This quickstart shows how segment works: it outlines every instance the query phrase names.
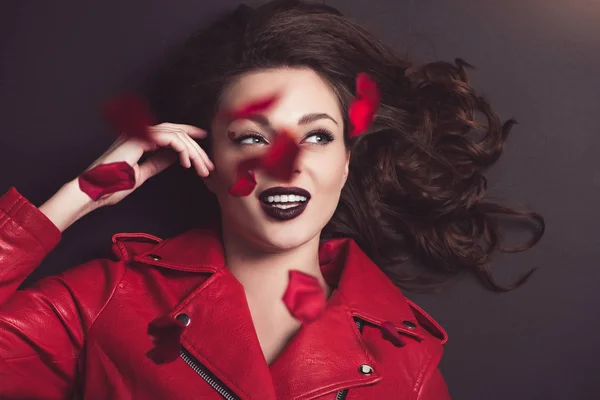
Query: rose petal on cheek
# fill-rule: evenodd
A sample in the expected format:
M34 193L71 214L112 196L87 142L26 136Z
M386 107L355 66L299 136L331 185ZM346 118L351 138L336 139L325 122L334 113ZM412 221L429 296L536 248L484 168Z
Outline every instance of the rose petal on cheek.
M155 120L146 103L142 98L134 94L124 94L113 98L104 104L101 112L118 133L145 140L149 140L149 126L154 125Z
M256 185L256 180L254 170L258 165L260 161L258 158L253 158L246 160L239 163L237 169L237 177L236 181L234 185L227 190L232 195L238 197L247 196L251 194L254 189Z
M357 77L356 83L357 91L349 109L349 118L353 126L350 137L355 137L365 132L372 122L380 104L380 91L375 82L367 73L360 73Z
M297 157L298 157L300 149L295 140L291 137L287 131L280 131L275 138L269 150L262 158L261 166L265 171L269 175L276 179L288 182L292 178Z
M324 311L326 302L325 295L317 279L312 276L296 270L290 270L289 275L289 282L283 297L283 301L291 315L304 323L310 322L318 318Z
M132 189L135 185L135 173L133 168L126 162L114 162L116 163L102 164L97 166L83 173L78 179L80 189L85 193L93 200L97 200L104 195L119 191Z
M396 346L401 347L405 346L405 343L400 335L397 330L391 322L387 321L381 325L382 336Z

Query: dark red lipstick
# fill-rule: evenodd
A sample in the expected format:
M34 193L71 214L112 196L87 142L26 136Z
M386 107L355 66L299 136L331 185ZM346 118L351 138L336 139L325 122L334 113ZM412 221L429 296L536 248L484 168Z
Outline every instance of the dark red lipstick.
M290 220L295 218L302 214L306 207L311 197L310 193L304 189L297 187L275 187L264 190L259 194L259 198L263 211L269 216L278 220Z

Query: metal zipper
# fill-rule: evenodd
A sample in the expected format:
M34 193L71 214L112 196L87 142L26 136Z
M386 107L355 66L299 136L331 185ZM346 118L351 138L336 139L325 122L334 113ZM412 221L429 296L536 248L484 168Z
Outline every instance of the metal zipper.
M201 377L216 391L226 400L239 400L239 397L233 394L230 390L192 355L184 348L181 348L180 357ZM345 400L348 393L348 389L345 389L338 392L334 400ZM362 333L363 322L355 317L355 322L360 332Z
M239 398L235 395L217 378L192 355L186 350L182 348L180 353L180 357L197 373L216 391L226 400L239 400Z
M335 398L335 400L345 400L347 396L348 392L348 389L345 389L338 392ZM362 329L363 325L362 321L357 318L355 318L355 322L360 332L362 333Z

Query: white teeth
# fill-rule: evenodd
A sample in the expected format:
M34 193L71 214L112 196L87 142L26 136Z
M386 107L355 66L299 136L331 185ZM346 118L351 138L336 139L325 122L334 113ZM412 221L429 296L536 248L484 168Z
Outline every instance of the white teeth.
M267 202L270 203L290 203L305 202L307 198L306 197L297 195L290 194L288 195L282 195L268 196L267 198Z
M276 204L272 207L274 207L282 209L286 209L295 207L299 207L297 205L291 204Z

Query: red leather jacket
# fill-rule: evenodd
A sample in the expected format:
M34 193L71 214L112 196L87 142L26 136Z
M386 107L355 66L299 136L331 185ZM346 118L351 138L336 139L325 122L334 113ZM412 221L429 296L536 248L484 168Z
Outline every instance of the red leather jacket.
M405 297L352 240L338 239L327 242L320 253L323 275L335 289L321 318L301 328L274 362L268 366L260 348L242 286L225 266L219 234L212 229L193 229L173 238L164 240L145 233L122 233L112 236L114 257L90 261L58 275L42 279L29 289L17 291L18 287L60 241L60 232L42 213L12 187L0 200L0 399L103 399L224 399L398 399L441 400L450 398L438 366L447 337L445 331L428 315ZM158 324L164 332L176 332L175 357L159 364L148 355L160 343L149 335L149 323ZM404 344L388 340L382 333L381 324L390 321L403 339Z

